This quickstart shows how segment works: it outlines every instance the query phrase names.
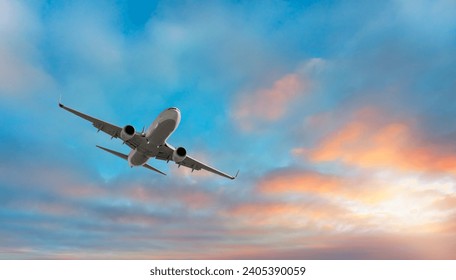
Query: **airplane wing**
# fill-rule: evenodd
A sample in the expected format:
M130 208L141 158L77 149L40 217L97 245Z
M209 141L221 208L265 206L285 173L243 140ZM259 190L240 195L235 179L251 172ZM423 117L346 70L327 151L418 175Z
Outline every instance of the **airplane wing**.
M224 177L228 178L232 180L236 178L239 172L239 170L235 176L233 176L229 175L225 173L207 165L187 155L183 161L177 164L193 169L191 170L199 170L203 169L205 170ZM159 152L156 157L158 159L167 161L172 160L172 156L174 152L175 148L170 145L166 143L165 144L159 147Z
M91 122L95 128L104 132L111 136L113 138L119 138L122 128L104 121L98 119L90 116L68 107L59 102L59 106L64 109L78 116ZM131 139L125 142L130 148L134 149L138 147L143 139L139 134L135 134Z

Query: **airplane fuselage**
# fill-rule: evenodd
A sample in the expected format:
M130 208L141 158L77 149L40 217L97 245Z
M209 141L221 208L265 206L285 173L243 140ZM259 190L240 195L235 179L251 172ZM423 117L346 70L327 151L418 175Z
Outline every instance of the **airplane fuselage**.
M167 109L160 113L158 117L154 121L145 132L143 136L144 140L142 144L136 149L132 149L128 156L128 162L130 166L140 166L146 163L149 159L149 158L154 156L154 154L158 153L159 147L164 144L171 134L175 131L178 126L180 122L181 116L180 111L176 108L172 107Z

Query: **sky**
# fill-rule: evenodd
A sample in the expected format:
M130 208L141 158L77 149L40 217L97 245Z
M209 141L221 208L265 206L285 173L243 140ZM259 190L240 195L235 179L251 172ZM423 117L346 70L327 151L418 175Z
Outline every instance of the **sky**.
M456 259L456 2L451 0L321 1L24 1L0 0L0 259ZM149 164L169 174L165 177L144 168L130 168L126 162L94 147L100 145L128 154L128 147L93 128L90 123L57 107L60 95L67 106L120 126L131 124L139 131L150 124L161 111L171 106L180 108L183 120L168 141L174 146L184 146L190 155L232 175L239 169L239 177L232 181L203 171L195 172L151 159Z

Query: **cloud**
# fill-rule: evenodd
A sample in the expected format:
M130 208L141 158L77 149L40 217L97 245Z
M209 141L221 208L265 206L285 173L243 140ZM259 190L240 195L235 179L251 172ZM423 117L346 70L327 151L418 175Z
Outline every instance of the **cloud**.
M245 130L251 130L262 124L272 123L284 117L289 111L296 101L300 101L300 97L310 94L315 85L311 78L311 74L316 71L320 71L324 64L324 60L317 58L313 58L302 64L299 70L293 73L289 73L276 80L271 84L261 87L253 90L240 93L233 110L233 117L241 128Z
M392 1L396 7L397 7L402 20L406 22L410 26L417 29L418 32L423 32L427 33L435 38L442 40L447 40L452 27L456 22L450 11L456 9L456 5L453 1L445 0L432 1L432 2L422 0L416 1L413 5L407 1L401 0ZM437 30L438 34L434 34Z
M62 5L62 9L50 11L50 16L46 23L50 35L49 46L53 52L49 55L61 57L63 61L58 61L56 67L61 68L61 73L55 73L56 77L63 81L77 81L80 77L91 82L93 80L86 76L91 74L99 77L110 78L127 74L124 68L128 65L124 61L127 51L124 45L124 40L122 35L117 28L116 21L117 16L114 10L109 6L102 3L84 3L77 2L66 5Z
M345 234L329 235L323 234L305 238L305 245L302 238L290 242L290 246L283 248L271 246L267 247L261 246L253 246L247 250L238 249L238 252L234 251L228 257L228 259L304 259L333 260L350 259L354 260L385 259L436 259L437 255L444 259L453 259L454 255L453 250L456 244L449 238L445 238L439 239L424 235L416 234L401 236L388 234L370 233L360 234L349 233Z
M335 197L351 200L374 205L389 199L394 196L391 188L385 186L379 187L379 183L359 175L353 178L348 176L343 177L336 175L319 173L315 171L297 170L284 170L270 173L261 179L257 184L257 190L262 193L273 196L280 195L303 195L310 196L314 195L331 199Z
M304 192L302 193L310 192L323 193L336 191L342 184L342 179L335 176L326 175L316 172L286 170L281 172L270 173L259 182L258 186L262 192L273 194L291 192Z
M405 175L399 172L353 172L342 175L325 174L314 171L294 169L288 170L279 170L266 175L258 181L255 189L269 207L270 211L261 208L262 202L256 210L253 202L249 209L251 213L265 213L264 220L273 217L281 217L290 212L301 213L304 219L306 211L297 211L299 207L312 207L315 203L323 205L320 210L328 209L328 214L323 216L314 212L314 216L321 217L320 223L333 225L330 230L335 232L337 228L360 233L368 231L382 231L388 226L388 232L438 232L439 227L444 224L451 213L447 210L454 202L451 198L453 193L452 186L454 179L438 180L432 177L428 178L415 175ZM342 215L337 218L331 209L335 210ZM272 210L281 212L275 215L271 212ZM312 232L312 227L306 229ZM279 204L272 203L271 200Z
M246 259L256 258L263 259L275 258L322 259L424 259L442 258L449 259L455 257L452 248L456 245L452 240L454 225L454 212L448 212L454 204L453 198L444 194L443 182L435 183L433 179L427 180L423 178L402 178L397 174L392 174L387 177L368 178L359 183L356 176L352 177L348 176L343 180L334 180L334 176L328 175L327 181L324 174L305 172L294 169L265 176L258 183L257 190L264 200L260 201L248 201L230 207L223 214L234 228L242 228L244 237L258 236L258 231L262 232L261 238L257 238L247 246L238 247L236 252L225 252L224 257ZM362 198L385 192L389 194L379 199ZM270 240L273 235L276 242Z
M144 13L139 24L133 27L126 18L125 3L75 1L71 3L0 1L0 57L4 64L0 65L1 98L20 102L0 102L2 120L0 178L0 258L208 259L384 259L455 258L454 137L454 47L452 3L444 1L408 3L393 1L364 4L356 2L331 3L245 2L218 1L202 4L188 2L178 6L161 1ZM108 142L110 138L91 130L90 124L70 116L63 121L53 96L35 94L54 85L75 108L121 125L131 121L138 128L164 108L178 105L184 114L180 128L171 137L171 143L182 143L197 158L226 171L241 169L240 176L232 182L208 173L179 169L170 163L168 176L160 176L140 168L132 169L92 146ZM419 19L439 16L431 23ZM167 164L150 161L160 169Z
M456 195L445 195L434 202L432 206L442 211L455 211L456 213Z
M0 242L0 258L116 258L115 255L121 258L177 258L193 254L193 258L211 254L211 245L222 243L224 231L215 214L217 208L231 199L222 199L223 191L219 186L208 187L197 184L190 184L179 179L156 177L148 173L144 178L136 173L118 177L106 184L99 176L91 177L83 168L71 168L65 165L51 164L44 159L27 162L26 158L19 169L15 164L1 165L0 199L3 206L0 210L0 220L2 224L2 240L9 243ZM25 229L20 235L15 234L19 228ZM203 250L200 255L194 255L196 249ZM20 176L24 170L28 170L27 176ZM74 236L78 236L78 240L74 240ZM118 245L112 246L113 242Z
M387 112L381 113L375 110L360 110L354 118L335 131L324 137L316 147L306 150L295 149L294 153L306 156L314 162L340 162L364 168L381 168L388 169L392 168L406 172L435 172L456 174L456 156L440 147L427 142L421 138L416 126L404 120L381 120L381 116Z
M294 236L297 232L301 231L309 236L323 232L331 232L335 233L348 231L353 229L356 224L357 218L353 216L350 210L335 204L329 203L324 200L313 199L315 200L288 201L271 201L253 202L246 204L241 204L228 208L222 215L228 218L235 228L248 228L252 232L246 235L253 239L259 232L263 232L263 238L267 239L267 236L281 236L288 241L290 237L286 235Z
M412 185L411 181L396 182L395 195L375 201L361 198L386 190L377 184L357 186L355 179L295 169L278 171L266 175L258 181L255 189L245 185L241 192L235 187L226 188L215 185L188 184L184 181L168 179L163 181L148 178L124 177L105 185L98 179L95 184L86 182L80 170L67 170L63 167L43 165L43 169L54 176L45 176L45 172L38 169L20 180L13 179L18 174L14 168L2 168L9 176L10 180L2 179L2 183L18 195L7 194L2 187L2 198L8 201L0 212L0 219L4 225L1 235L12 243L1 243L2 257L19 258L62 258L143 259L207 258L211 259L238 258L313 258L320 259L363 258L368 259L391 258L425 258L429 256L448 258L454 255L440 243L451 233L451 213L446 212L453 202L451 198L441 203L439 199L446 197L440 193L411 193L419 190L419 185ZM414 213L409 211L424 205L431 207L425 211L439 215L421 218L419 209ZM404 240L408 251L391 251L386 248L393 248ZM415 242L423 242L434 249L426 253L424 247L416 246ZM22 234L13 236L18 226L28 230ZM31 237L49 235L49 230L53 231L52 238L36 239ZM426 233L432 233L434 238L422 236ZM74 241L75 233L80 237L80 241ZM424 189L432 189L436 187L427 185ZM385 181L395 184L393 180L386 178ZM404 237L410 232L414 232L412 236Z
M53 87L53 79L46 71L41 63L43 58L39 46L41 42L43 29L40 21L36 15L34 10L19 1L10 1L2 0L0 3L0 35L1 39L0 44L0 97L8 97L27 94L31 92L36 92L43 89L49 89Z
M268 121L273 121L278 119L284 115L287 107L305 88L305 83L301 80L297 74L289 74L274 82L271 88L257 90L251 94L242 94L243 99L239 101L240 105L235 113L235 115L239 122L248 122L252 119L258 119Z

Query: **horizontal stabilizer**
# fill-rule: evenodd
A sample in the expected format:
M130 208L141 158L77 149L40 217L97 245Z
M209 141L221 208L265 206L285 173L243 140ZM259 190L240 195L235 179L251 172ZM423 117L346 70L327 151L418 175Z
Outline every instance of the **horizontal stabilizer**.
M128 160L128 156L119 152L108 149L97 145L95 146L101 149L117 156L126 160Z
M159 170L153 167L146 163L146 164L143 165L143 167L144 167L157 172L161 174L166 175L166 174Z
M112 154L117 156L126 160L128 160L128 156L119 152L108 149L97 145L95 146L97 147ZM153 171L157 172L161 174L166 175L166 174L159 170L153 167L146 163L142 166Z

